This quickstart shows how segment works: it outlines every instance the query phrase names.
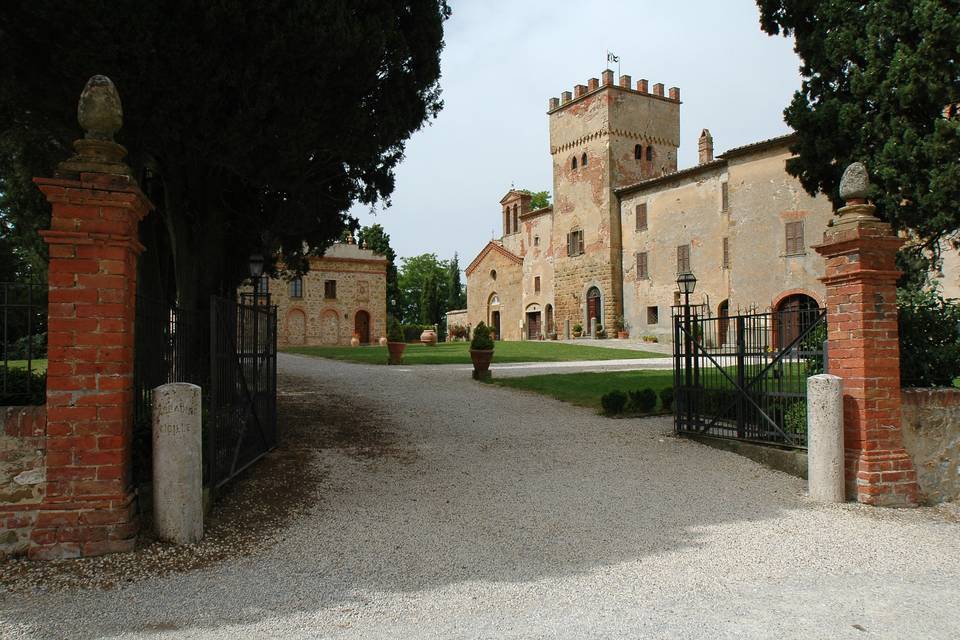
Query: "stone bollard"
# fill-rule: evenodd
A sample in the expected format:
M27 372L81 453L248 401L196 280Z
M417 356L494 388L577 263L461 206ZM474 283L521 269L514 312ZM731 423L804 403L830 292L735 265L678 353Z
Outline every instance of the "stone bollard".
M827 374L820 374L809 377L807 381L808 468L808 490L811 498L820 502L841 503L845 501L844 449L842 379L836 376Z
M156 388L153 393L152 437L153 449L153 510L155 531L161 540L182 544L196 543L203 537L201 390L199 386L187 383L171 383Z

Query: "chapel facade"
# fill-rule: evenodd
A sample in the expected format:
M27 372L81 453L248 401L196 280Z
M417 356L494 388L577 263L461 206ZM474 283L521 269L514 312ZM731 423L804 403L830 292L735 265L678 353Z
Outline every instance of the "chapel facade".
M824 302L823 263L810 247L820 240L833 211L827 197L811 197L785 169L793 136L785 136L733 149L714 158L712 135L705 129L699 140L699 164L679 171L680 89L638 80L635 86L626 74L616 82L610 69L601 76L549 100L550 150L553 168L553 206L537 210L530 208L530 194L512 189L499 201L503 235L487 244L467 268L467 324L488 323L500 340L541 339L555 333L564 338L577 323L589 334L594 323L611 330L617 318L623 316L633 336L652 335L662 342L672 341L671 307L679 302L676 291L677 273L691 270L699 280L693 302L720 316L750 310L822 307Z

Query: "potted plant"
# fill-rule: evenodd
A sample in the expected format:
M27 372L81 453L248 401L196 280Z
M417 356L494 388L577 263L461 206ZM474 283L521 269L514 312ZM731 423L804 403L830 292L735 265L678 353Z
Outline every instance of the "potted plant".
M491 374L489 368L494 352L494 344L491 334L490 328L481 321L474 330L472 339L470 345L470 353L473 364L473 378L477 380L489 379Z
M582 336L583 332L583 328L581 324L578 323L573 326L573 334L575 338L578 338Z
M437 334L435 328L431 326L426 326L420 336L420 341L423 345L428 346L435 346L437 343Z
M554 331L553 331L549 333L549 339L552 340L558 340L558 334Z
M621 315L616 318L615 323L615 327L617 334L618 339L629 339L629 330L630 326L628 321Z
M606 331L602 324L597 324L595 334L597 339L602 339L606 338Z
M389 355L388 365L397 365L402 364L402 357L406 347L403 332L399 324L395 319L391 319L389 323L389 327L387 339L387 344Z

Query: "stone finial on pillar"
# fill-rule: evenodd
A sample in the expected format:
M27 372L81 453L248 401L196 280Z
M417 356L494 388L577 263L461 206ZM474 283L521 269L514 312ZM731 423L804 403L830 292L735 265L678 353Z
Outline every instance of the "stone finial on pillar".
M903 241L894 234L890 226L875 217L875 207L867 201L870 186L866 168L860 163L854 163L845 171L841 184L841 194L848 203L836 212L836 217L825 233L823 243L813 248L825 258L825 275L828 334L828 370L843 379L844 445L847 496L864 503L882 506L915 506L918 492L915 468L902 443L896 295L896 281L899 275L894 259Z
M84 137L75 141L73 145L76 152L74 156L58 165L56 173L58 177L76 177L83 173L95 173L130 177L130 167L123 160L127 154L126 149L114 141L114 136L123 125L123 112L119 95L113 83L107 76L95 75L89 79L82 92L77 107L78 122L84 131Z

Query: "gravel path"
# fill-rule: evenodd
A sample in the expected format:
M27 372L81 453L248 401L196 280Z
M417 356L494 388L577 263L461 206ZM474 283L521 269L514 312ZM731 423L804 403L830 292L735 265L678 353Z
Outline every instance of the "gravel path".
M826 507L805 500L802 481L761 467L738 456L671 437L667 420L610 420L551 399L474 382L455 367L382 367L282 356L282 425L295 425L277 455L311 483L309 507L263 535L262 545L247 554L178 573L131 582L109 589L0 594L0 637L7 638L598 638L960 638L960 524L931 509L892 511L849 505ZM309 455L289 456L291 447Z

